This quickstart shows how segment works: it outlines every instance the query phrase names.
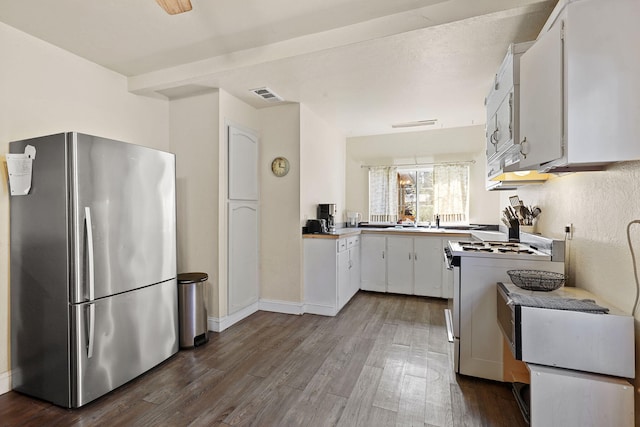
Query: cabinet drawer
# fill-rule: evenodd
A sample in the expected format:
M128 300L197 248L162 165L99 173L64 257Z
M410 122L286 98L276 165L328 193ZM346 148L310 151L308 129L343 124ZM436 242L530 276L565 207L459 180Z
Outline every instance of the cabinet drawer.
M339 239L337 242L337 252L341 252L347 249L347 239Z
M349 237L347 240L347 248L349 248L349 249L355 246L358 246L360 241L360 237L358 236L352 236L354 237Z

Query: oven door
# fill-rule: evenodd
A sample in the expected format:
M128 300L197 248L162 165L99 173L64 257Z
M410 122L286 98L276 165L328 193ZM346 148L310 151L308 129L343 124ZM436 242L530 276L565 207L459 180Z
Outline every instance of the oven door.
M509 298L503 284L498 282L497 288L497 318L499 326L510 347L511 352L516 359L521 360L521 357L518 353L519 346L517 345L516 322L516 306L508 304Z

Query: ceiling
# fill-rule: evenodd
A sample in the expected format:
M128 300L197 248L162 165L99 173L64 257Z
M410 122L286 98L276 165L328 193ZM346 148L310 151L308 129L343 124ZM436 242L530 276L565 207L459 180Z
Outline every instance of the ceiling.
M192 0L193 11L169 16L152 0L0 0L0 21L128 77L130 91L144 95L175 98L220 88L259 109L274 105L250 93L250 89L267 86L286 101L302 103L349 136L375 135L404 131L448 128L484 124L484 97L510 43L534 40L558 0ZM393 129L392 124L436 118L436 124L428 127Z

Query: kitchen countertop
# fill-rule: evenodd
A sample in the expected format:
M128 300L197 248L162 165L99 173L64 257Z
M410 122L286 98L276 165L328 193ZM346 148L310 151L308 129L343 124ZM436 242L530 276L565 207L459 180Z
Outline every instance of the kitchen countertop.
M552 291L533 291L520 288L513 283L505 282L501 282L508 293L516 293L534 296L538 295L543 296L553 296L561 298L588 299L595 301L596 304L609 309L609 315L618 315L625 316L629 314L614 306L600 297L584 289L580 288L564 286Z
M394 235L423 236L428 235L450 237L470 237L470 230L462 230L438 228L418 228L408 227L398 228L392 227L382 228L374 228L368 227L366 228L341 228L332 233L322 234L303 234L303 238L322 239L337 239L350 236L364 234L379 234Z

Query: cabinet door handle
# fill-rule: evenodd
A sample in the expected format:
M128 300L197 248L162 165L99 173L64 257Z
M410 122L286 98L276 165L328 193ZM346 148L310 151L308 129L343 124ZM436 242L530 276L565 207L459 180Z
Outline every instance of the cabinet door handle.
M496 128L492 134L490 138L491 143L495 146L497 146L499 137L498 138L498 134L499 130ZM497 150L497 147L496 148Z
M530 151L530 147L526 137L524 137L524 138L520 143L520 153L523 157L525 160Z
M412 255L410 251L408 255L410 257L407 259L411 260L412 259Z
M386 252L382 251L382 259L385 259L385 253Z
M417 260L418 258L417 257L417 253L414 253L414 260L418 261Z

